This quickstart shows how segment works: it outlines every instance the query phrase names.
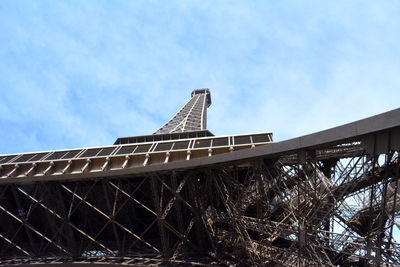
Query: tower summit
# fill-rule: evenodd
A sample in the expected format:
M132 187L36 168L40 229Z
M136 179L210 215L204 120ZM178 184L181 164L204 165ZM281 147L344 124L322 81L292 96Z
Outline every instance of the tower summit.
M154 134L177 133L184 132L201 131L206 130L207 114L207 109L211 104L211 95L209 89L197 89L192 91L191 95L191 99L185 104L183 108L176 113L170 120L157 130Z

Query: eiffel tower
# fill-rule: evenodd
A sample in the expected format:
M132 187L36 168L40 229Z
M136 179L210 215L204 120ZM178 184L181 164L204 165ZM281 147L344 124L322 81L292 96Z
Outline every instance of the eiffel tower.
M400 191L399 186L400 108L379 115L308 135L274 143L271 132L235 135L215 136L207 129L207 109L211 104L210 89L199 89L192 92L190 100L171 119L152 134L143 136L119 137L114 144L108 146L4 155L0 155L0 265L22 266L33 265L84 266L91 264L102 266L174 265L257 266L394 266L400 262Z

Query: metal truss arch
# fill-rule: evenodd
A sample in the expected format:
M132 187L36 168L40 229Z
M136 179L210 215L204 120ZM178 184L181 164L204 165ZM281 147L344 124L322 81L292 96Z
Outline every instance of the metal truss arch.
M309 135L280 142L272 142L272 133L265 133L217 137L200 132L190 132L133 137L131 141L105 147L8 155L0 156L0 265L72 265L81 266L91 263L119 266L152 265L282 266L397 266L400 261L400 108L389 112ZM205 91L200 90L193 93L192 104L201 103L203 109L212 102ZM162 130L189 129L180 122ZM196 119L205 120L205 113Z

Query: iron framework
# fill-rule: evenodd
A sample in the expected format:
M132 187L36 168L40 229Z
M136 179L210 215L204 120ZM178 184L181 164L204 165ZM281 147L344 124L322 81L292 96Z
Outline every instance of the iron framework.
M200 131L206 129L207 113L207 109L211 104L211 97L209 89L197 89L192 92L192 97L177 114L174 115L170 120L154 133L155 134L171 133L193 131Z
M76 158L37 162L14 162L7 156L0 156L8 161L0 166L0 263L5 265L54 264L67 264L84 265L90 262L111 265L163 265L167 264L188 265L349 266L394 266L400 263L400 191L399 186L400 108L373 117L302 137L280 142L254 143L253 135L243 135L251 141L243 148L228 136L228 146L212 147L213 142L193 153L194 146L178 152L185 156L173 158L173 150L148 152L136 157L133 151L127 154L96 155L88 159ZM16 160L24 155L12 155ZM202 137L210 140L218 137ZM65 173L59 173L69 165ZM156 160L158 154L162 160Z

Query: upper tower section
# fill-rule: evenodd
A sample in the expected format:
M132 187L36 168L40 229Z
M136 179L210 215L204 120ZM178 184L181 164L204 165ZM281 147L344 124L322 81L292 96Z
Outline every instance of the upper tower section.
M175 114L169 121L157 130L154 134L176 133L183 132L199 131L206 130L207 114L207 109L211 104L211 95L209 89L205 88L206 89L198 89L194 90L191 94L191 99L184 105L182 109Z
M192 91L191 96L192 97L199 94L206 94L207 107L209 107L211 104L211 94L209 89L196 89Z

